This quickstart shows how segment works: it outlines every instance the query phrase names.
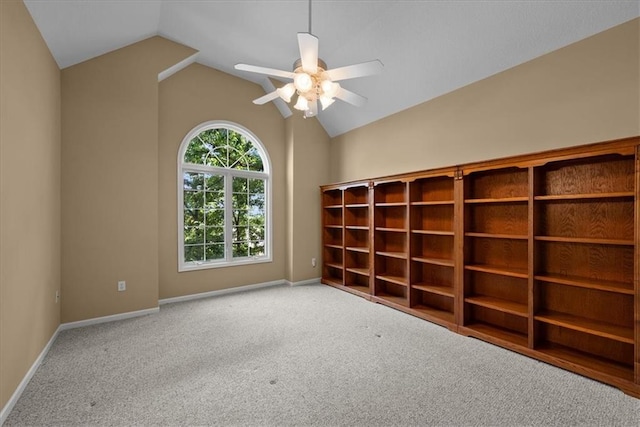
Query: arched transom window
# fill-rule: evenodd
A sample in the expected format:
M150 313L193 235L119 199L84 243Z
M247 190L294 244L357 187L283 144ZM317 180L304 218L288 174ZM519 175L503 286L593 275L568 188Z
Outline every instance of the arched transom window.
M197 127L186 136L181 145L178 156L178 186L179 270L183 271L249 263L270 261L270 166L267 152L256 136L238 125L227 122L208 122Z

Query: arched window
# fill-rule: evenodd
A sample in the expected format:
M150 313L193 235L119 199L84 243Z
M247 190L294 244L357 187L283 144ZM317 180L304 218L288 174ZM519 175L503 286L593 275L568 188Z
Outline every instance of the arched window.
M178 239L179 271L184 271L233 265L271 261L270 176L270 163L266 150L256 136L239 125L228 122L215 121L202 124L193 129L184 139L178 152Z

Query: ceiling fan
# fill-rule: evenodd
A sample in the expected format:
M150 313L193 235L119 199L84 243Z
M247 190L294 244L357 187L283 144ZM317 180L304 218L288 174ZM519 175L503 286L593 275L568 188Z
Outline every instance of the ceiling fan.
M289 104L292 97L297 93L297 100L293 108L304 112L304 118L316 116L318 112L318 101L324 110L334 103L336 98L353 105L358 106L364 105L368 99L355 93L345 89L337 82L344 80L376 74L382 70L383 64L378 60L371 61L333 69L327 69L326 63L318 57L318 38L311 34L311 0L309 0L309 32L297 34L300 54L300 58L294 62L293 71L287 71L245 64L236 64L234 69L293 80L272 92L253 100L254 104L262 105L279 97Z

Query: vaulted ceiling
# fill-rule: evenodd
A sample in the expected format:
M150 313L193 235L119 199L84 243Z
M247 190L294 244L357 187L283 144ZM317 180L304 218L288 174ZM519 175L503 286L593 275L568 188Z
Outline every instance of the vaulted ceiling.
M312 4L312 33L320 39L320 57L332 68L375 59L383 61L383 74L342 82L344 87L368 98L368 104L359 108L338 101L317 117L330 136L335 136L441 95L640 16L640 1L515 0L475 1L425 1L315 0ZM296 33L308 31L308 0L181 0L164 0L24 0L28 8L59 66L64 68L154 35L159 35L199 50L197 62L260 84L265 77L233 69L237 62L288 70L299 56Z

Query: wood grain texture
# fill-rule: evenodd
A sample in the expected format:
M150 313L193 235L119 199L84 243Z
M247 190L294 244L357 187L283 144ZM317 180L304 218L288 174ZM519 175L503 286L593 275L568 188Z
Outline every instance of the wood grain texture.
M465 186L465 199L496 199L516 197L527 197L528 193L528 173L527 169L511 168L472 173L465 177L467 183Z
M516 204L474 204L466 206L466 223L465 232L496 233L526 236L528 232L528 205L524 203Z
M411 234L411 257L433 258L453 261L454 254L453 249L454 240L452 236L431 235Z
M454 204L448 205L411 206L411 230L420 230L453 231Z
M444 177L437 177L417 179L410 184L410 201L453 201L454 197L454 181L452 177L442 176Z

